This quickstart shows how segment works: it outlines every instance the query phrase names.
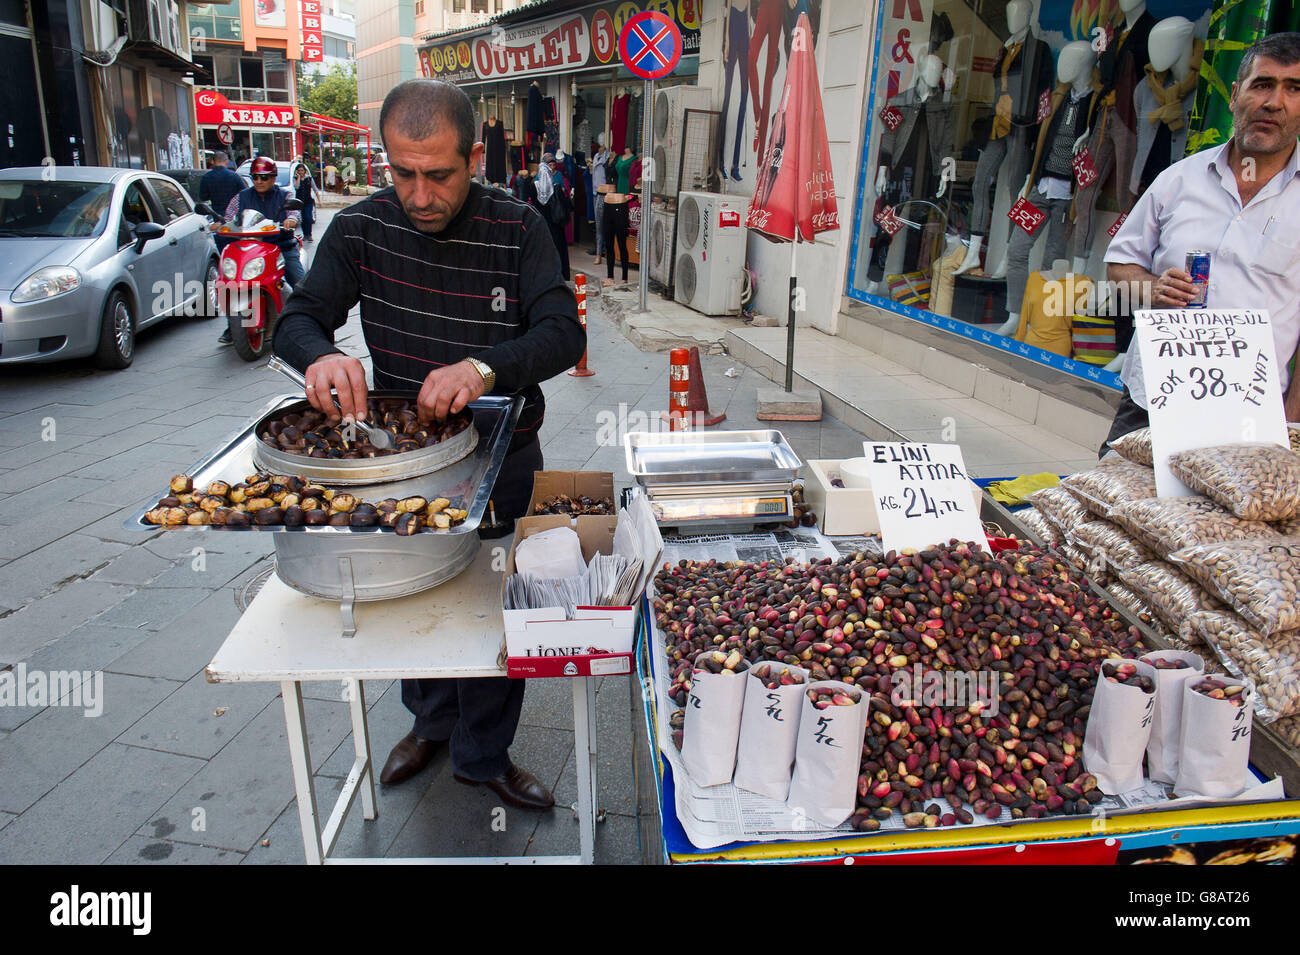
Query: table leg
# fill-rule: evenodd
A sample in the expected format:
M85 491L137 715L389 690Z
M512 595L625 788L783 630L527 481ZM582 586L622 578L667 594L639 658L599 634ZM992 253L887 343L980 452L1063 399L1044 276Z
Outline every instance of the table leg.
M591 758L592 734L592 712L587 677L572 678L574 703L575 745L578 797L578 818L580 829L580 853L583 864L592 864L594 860L594 837L595 815L593 762Z
M307 865L323 865L323 854L306 729L301 683L294 681L285 681L281 683L292 769L295 785L296 797Z
M363 778L361 782L361 792L363 815L366 820L373 820L377 818L377 810L375 796L373 763L371 757L363 685L360 680L349 680L349 698L352 722L355 755L359 761L364 761Z

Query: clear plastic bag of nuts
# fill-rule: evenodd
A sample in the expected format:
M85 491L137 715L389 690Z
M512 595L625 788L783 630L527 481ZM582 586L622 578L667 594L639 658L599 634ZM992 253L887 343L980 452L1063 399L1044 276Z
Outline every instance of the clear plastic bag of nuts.
M1149 561L1130 568L1117 570L1119 578L1145 600L1170 630L1179 632L1182 621L1191 614L1203 610L1221 610L1222 604L1195 582L1163 561Z
M1300 749L1300 715L1279 720L1272 724L1270 728L1295 748Z
M1141 428L1120 437L1110 442L1108 446L1128 461L1147 467L1153 467L1153 454L1150 428Z
M1059 545L1064 542L1065 538L1051 521L1050 522L1043 512L1032 506L1015 512L1015 517L1045 546Z
M1079 524L1094 519L1073 494L1059 486L1041 489L1030 494L1027 499L1057 531L1063 540L1068 536L1071 530Z
M1100 562L1104 568L1113 569L1135 566L1153 558L1151 553L1137 540L1122 528L1107 520L1098 520L1082 524L1075 528L1070 540L1072 544L1091 558L1093 562Z
M1158 554L1165 554L1197 544L1280 536L1271 526L1263 522L1241 519L1205 496L1142 499L1121 503L1112 510L1111 519L1121 526L1146 547Z
M1253 443L1223 445L1178 452L1170 456L1169 465L1174 474L1189 487L1215 501L1240 518L1259 521L1286 521L1300 516L1300 456L1278 445Z
M1154 469L1123 460L1114 464L1076 473L1062 480L1061 485L1075 495L1090 512L1101 518L1109 518L1111 509L1125 501L1157 497Z
M1110 582L1106 587L1106 592L1112 603L1120 604L1167 642L1178 639L1175 635L1171 634L1166 626L1143 598L1121 581L1117 579Z
M1265 637L1286 630L1300 629L1300 537L1292 536L1195 545L1172 553L1169 560L1188 576L1216 593L1252 627ZM1220 609L1216 607L1202 607L1208 610Z
M1300 715L1300 631L1276 633L1266 638L1254 631L1238 615L1226 612L1201 612L1188 617L1187 626L1197 632L1213 649L1228 673L1240 679L1253 681L1256 689L1255 713L1268 724L1285 717Z

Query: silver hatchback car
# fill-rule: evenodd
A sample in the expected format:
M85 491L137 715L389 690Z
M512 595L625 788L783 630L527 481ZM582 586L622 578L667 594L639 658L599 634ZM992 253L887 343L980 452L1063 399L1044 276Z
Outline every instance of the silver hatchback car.
M191 200L173 179L147 171L97 167L29 167L0 169L0 364L51 361L94 355L101 368L126 368L134 356L136 331L171 315L216 316L217 251L205 218L194 211Z

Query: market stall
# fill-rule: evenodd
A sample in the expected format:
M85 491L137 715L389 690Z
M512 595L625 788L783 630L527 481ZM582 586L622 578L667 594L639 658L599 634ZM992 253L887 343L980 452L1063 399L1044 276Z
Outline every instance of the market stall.
M1017 536L1021 543L990 540L995 555L955 545L887 555L865 523L850 536L825 537L814 528L714 527L715 534L667 534L664 565L647 597L638 660L644 707L637 720L639 809L662 822L642 829L642 861L907 861L1124 863L1159 856L1190 864L1229 854L1243 861L1294 857L1300 823L1300 754L1291 724L1271 719L1296 696L1296 682L1258 661L1246 680L1216 644L1192 649L1156 629L1104 586L1111 580L1101 569L1127 551L1114 546L1084 555L983 495L978 515L989 533ZM992 720L966 705L922 697L923 673L1027 674L996 689ZM837 769L814 755L803 722L849 715L865 703L861 756ZM767 736L757 749L746 737L764 719L751 705L755 695L795 717L794 743ZM838 487L813 508L798 499L799 515L823 525L859 489ZM1220 751L1209 722L1225 717L1232 756ZM1187 705L1189 731L1165 710L1172 699ZM1154 736L1143 718L1157 699L1162 701ZM839 478L839 462L816 462L817 470ZM915 681L899 699L899 677ZM818 798L843 785L836 800ZM1181 754L1185 772L1169 767Z

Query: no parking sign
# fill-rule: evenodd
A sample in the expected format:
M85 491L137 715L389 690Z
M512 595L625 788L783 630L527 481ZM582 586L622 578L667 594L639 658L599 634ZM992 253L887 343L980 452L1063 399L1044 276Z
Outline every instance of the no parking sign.
M635 75L646 80L656 80L669 75L676 68L682 53L682 36L676 24L666 15L651 10L634 15L625 24L619 39L620 56L627 69Z

